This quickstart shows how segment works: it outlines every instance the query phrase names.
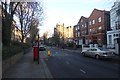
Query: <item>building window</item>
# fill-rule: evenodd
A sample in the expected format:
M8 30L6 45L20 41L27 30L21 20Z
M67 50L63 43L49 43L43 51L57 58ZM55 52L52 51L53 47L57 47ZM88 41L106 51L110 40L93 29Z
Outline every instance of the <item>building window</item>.
M81 21L82 22L83 22L82 18Z
M92 29L89 30L89 31L91 35Z
M88 30L91 32L92 29Z
M115 33L113 36L115 37Z
M92 24L95 24L95 20L92 20Z
M109 44L112 44L112 37L113 36L109 35Z
M86 27L86 22L85 24L85 29Z
M89 25L91 25L91 21L90 20Z
M85 25L82 25L82 29L84 26Z
M78 32L78 37L80 37L80 32Z
M95 33L95 29L93 27L92 31L93 35Z
M77 31L77 26L76 29Z
M84 31L82 31L82 35L84 35Z
M116 34L116 37L118 37L118 34Z
M79 31L80 27L78 24L78 29Z
M99 25L98 30L101 30L103 28L100 26Z
M87 33L86 29L85 31L85 35Z
M76 36L77 38L77 34L76 32Z
M101 17L99 17L98 20L98 22L101 22Z

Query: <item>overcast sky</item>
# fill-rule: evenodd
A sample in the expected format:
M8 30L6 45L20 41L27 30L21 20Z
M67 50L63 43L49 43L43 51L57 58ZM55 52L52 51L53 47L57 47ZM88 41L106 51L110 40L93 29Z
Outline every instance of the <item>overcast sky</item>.
M66 27L67 26L72 26L76 25L79 20L81 16L89 17L94 8L96 8L102 10L107 10L109 11L113 5L115 0L43 0L44 8L44 12L46 16L45 20L44 21L43 26L40 26L40 35L42 35L44 31L48 31L52 33L53 33L54 29L54 28L56 25L56 23L64 23Z

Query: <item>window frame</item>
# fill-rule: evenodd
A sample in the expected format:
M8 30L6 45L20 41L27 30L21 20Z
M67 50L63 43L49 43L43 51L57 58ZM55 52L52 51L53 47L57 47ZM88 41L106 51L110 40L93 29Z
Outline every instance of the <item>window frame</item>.
M93 18L92 23L93 24L95 24L95 20Z
M101 17L98 17L98 22L102 22L102 21Z

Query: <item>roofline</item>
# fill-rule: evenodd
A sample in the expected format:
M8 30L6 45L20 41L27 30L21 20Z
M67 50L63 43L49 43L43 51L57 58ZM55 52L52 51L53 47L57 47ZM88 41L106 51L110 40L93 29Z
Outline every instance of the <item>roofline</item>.
M88 18L92 15L95 10L102 12L108 12L110 11L102 10L101 10L94 8L89 17Z

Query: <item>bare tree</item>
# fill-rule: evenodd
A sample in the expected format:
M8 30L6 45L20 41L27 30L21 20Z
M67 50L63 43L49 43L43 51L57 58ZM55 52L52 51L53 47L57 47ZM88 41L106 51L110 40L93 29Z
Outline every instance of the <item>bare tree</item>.
M30 41L32 44L35 39L38 32L39 31L37 27L38 27L39 23L39 20L34 18L32 20L30 32L29 31L30 37Z
M42 16L43 12L42 5L41 7L40 2L22 2L18 5L20 6L17 8L16 14L19 18L20 23L21 27L20 29L21 29L22 38L21 41L23 42L25 38L26 38L29 33L31 29L31 27L34 27L30 25L32 25L32 21L34 17L35 18L39 20L42 20Z
M10 42L11 38L11 31L12 25L13 17L15 13L15 11L19 3L20 2L15 3L17 2L10 2L10 4L7 4L7 1L5 0L5 2L1 2L2 6L2 41L3 45L9 46L11 41ZM9 13L8 11L9 9ZM8 8L8 6L9 6L9 7Z

